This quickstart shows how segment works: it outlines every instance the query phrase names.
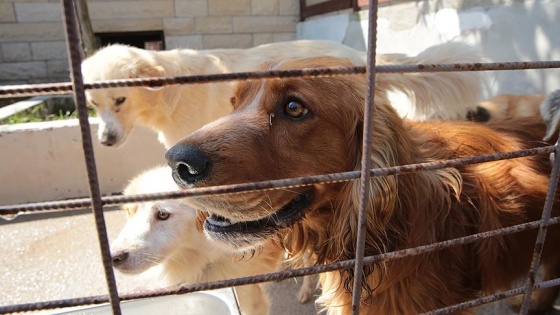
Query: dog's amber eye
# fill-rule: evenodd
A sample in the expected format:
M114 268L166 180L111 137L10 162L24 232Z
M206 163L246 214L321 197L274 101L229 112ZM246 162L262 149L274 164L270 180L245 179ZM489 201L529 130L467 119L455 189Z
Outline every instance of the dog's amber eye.
M127 97L119 97L115 99L115 105L118 105L116 106L123 104L125 102L126 98Z
M163 220L161 221L169 219L170 215L170 213L165 211L160 210L157 212L157 216L156 216L158 220Z
M308 113L308 109L301 104L301 103L294 101L289 101L285 107L285 110L286 114L293 118L300 118L304 116Z
M98 105L95 101L91 100L88 102L88 105L90 105L90 107L98 107Z

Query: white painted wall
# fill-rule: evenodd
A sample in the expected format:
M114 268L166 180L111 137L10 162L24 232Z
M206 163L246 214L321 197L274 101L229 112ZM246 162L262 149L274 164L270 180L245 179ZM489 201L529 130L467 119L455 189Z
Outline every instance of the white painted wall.
M413 55L430 46L452 40L465 42L474 45L480 49L489 62L560 60L560 0L550 0L500 1L503 4L493 4L499 1L448 1L425 0L399 3L379 8L377 53L404 53ZM338 17L327 16L316 18L300 23L297 30L297 38L317 38L320 33L322 38L334 40L365 51L367 34L368 11L355 12L343 12L336 15ZM496 71L485 73L485 90L482 98L505 93L523 94L548 93L560 88L560 69L542 70Z
M50 201L89 196L89 188L79 128L77 119L70 120L0 126L0 205L6 205L31 202ZM131 178L145 169L157 165L166 163L164 158L165 148L157 141L156 133L137 127L130 136L125 144L118 148L103 147L96 140L97 118L90 118L95 155L101 191L104 195L120 192Z

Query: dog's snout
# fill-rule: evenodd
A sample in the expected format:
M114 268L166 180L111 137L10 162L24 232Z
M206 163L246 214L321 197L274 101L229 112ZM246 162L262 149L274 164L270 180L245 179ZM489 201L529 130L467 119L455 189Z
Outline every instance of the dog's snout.
M112 132L108 132L107 131L103 132L100 138L100 142L102 145L109 146L114 146L117 142L118 139L116 134Z
M129 256L129 253L126 251L118 251L120 252L113 253L111 256L112 262L114 266L118 266L122 264L126 261Z
M207 175L210 164L209 160L200 149L195 146L188 144L177 144L168 150L165 156L173 172L173 177L177 183L184 188L202 179Z

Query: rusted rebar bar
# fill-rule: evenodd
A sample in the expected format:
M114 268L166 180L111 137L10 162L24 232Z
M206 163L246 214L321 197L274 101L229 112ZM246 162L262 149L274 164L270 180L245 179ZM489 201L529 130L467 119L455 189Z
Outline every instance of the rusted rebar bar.
M366 66L367 80L364 116L364 121L362 135L362 150L360 180L360 193L359 198L358 221L355 251L355 261L353 273L352 312L355 315L359 315L360 311L361 297L364 271L363 269L364 265L365 241L367 209L370 203L369 197L371 188L370 182L371 158L371 146L373 135L372 120L375 113L376 56L377 28L377 0L370 0L369 5L368 38L367 49L367 61Z
M365 66L358 66L354 67L344 67L289 70L279 70L248 72L217 74L154 78L111 80L84 84L86 89L98 89L122 87L157 87L180 84L201 84L219 82L264 79L271 79L297 77L312 77L342 75L363 74L367 71ZM482 63L434 64L404 65L379 65L374 68L377 73L404 73L427 72L491 71L500 71L536 69L560 68L560 61L544 61L534 62L504 62ZM45 84L0 86L0 97L14 97L67 94L72 92L72 86L70 82Z
M74 5L72 0L61 0L63 9L63 19L65 30L67 48L70 64L71 79L74 93L74 99L79 121L82 141L82 148L84 153L89 186L92 211L94 217L102 259L107 286L109 293L109 298L113 314L117 315L121 314L119 299L112 263L103 211L103 204L99 184L88 117L88 112L86 104L85 90L81 73L81 64L80 39Z

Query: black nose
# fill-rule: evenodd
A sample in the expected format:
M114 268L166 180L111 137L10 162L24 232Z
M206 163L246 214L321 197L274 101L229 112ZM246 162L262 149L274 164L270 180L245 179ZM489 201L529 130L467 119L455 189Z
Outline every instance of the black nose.
M104 131L106 132L103 132L102 136L100 140L100 143L106 146L112 146L116 144L117 140L117 135L113 133Z
M120 251L116 253L113 253L111 256L114 267L124 263L127 259L129 255L130 254L126 251Z
M208 159L198 147L188 144L181 144L181 143L174 146L167 151L165 155L169 165L172 169L173 173L173 177L177 184L184 188L186 188L198 181L202 180L207 175L210 164Z

